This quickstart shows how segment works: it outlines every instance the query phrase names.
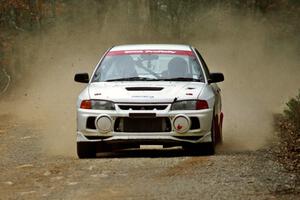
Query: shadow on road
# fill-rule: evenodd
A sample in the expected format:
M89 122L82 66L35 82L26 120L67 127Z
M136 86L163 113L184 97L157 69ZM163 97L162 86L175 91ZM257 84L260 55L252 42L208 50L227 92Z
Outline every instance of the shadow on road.
M135 158L139 157L148 158L154 158L171 157L175 157L194 156L205 156L208 154L204 151L200 151L202 150L200 148L199 151L195 152L196 151L190 151L184 150L180 148L174 148L170 149L135 149L117 150L112 152L98 153L97 154L97 158Z

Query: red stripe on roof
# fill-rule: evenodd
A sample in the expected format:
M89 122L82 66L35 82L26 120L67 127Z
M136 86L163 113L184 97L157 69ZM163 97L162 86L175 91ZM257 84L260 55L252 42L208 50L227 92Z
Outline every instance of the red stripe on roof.
M178 50L125 50L121 51L111 51L106 54L111 56L116 55L124 55L141 54L164 54L177 55L181 55L194 56L194 53L192 51Z

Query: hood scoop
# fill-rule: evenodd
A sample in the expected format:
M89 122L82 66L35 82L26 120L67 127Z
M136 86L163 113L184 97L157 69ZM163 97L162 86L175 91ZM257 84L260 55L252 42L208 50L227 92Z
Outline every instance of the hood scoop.
M162 87L126 87L126 90L129 91L160 91L164 88Z

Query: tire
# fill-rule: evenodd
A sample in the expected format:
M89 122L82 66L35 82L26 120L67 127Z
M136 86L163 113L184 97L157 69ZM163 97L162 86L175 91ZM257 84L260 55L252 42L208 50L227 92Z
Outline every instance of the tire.
M223 144L223 120L224 116L222 112L221 113L220 122L219 129L220 139L219 144Z
M208 155L214 155L215 153L215 146L214 142L210 142L208 143L203 143L204 151L205 154Z
M202 155L206 152L202 150L204 149L203 148L202 144L186 144L181 147L185 150L183 151L186 151L188 154L193 155Z
M77 154L80 159L89 158L95 158L96 156L96 144L91 142L77 142Z
M212 142L208 142L204 143L194 144L185 145L184 144L183 149L189 152L190 153L198 155L200 154L207 155L214 155L215 153L216 139L216 135L215 131L218 125L218 124L215 123L216 121L214 118L212 122L211 132L211 136Z
M188 154L193 155L214 155L215 151L215 149L213 143L200 143L198 144L191 144L182 146L184 150L188 152Z
M216 137L216 129L218 125L216 122L215 117L212 122L211 132L211 136L212 142L203 143L203 146L205 150L205 153L208 155L214 155L215 153Z

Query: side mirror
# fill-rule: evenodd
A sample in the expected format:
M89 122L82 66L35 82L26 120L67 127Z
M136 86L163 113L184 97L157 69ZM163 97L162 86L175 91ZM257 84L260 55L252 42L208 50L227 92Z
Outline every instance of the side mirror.
M74 81L82 83L89 83L89 77L88 73L77 73L79 74L75 74Z
M221 73L210 73L210 76L208 82L211 83L215 83L224 81L224 75Z

